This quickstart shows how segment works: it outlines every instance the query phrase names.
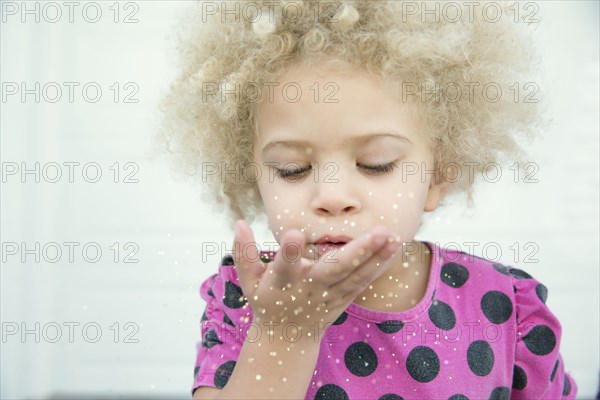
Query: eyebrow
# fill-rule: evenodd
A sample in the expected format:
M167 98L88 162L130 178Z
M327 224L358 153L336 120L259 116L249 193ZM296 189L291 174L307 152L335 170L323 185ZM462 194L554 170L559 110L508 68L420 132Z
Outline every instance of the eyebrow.
M365 144L370 141L374 139L384 137L388 137L412 143L407 137L398 134L390 133L373 133L371 134L361 135L357 136L353 136L346 139L345 142L356 143L361 143ZM263 156L270 149L278 146L303 148L308 146L312 144L311 142L302 140L275 140L265 145L262 151Z

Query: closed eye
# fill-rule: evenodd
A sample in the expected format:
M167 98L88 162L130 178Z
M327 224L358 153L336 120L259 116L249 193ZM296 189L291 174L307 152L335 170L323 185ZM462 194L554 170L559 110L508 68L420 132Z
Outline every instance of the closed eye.
M378 174L391 172L395 168L399 166L395 161L386 164L374 165L366 165L358 163L356 165L370 173ZM302 168L284 169L275 168L275 176L283 179L288 178L298 178L305 173L312 169L312 166Z
M370 166L366 165L356 164L367 170L377 173L384 173L391 172L394 168L398 166L396 162L393 162L385 164Z

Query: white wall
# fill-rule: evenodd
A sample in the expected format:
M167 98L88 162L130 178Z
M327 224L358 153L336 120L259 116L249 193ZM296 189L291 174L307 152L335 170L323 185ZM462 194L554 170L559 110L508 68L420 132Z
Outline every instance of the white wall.
M60 83L64 97L54 104L28 96L23 104L16 95L1 103L1 159L4 170L15 163L60 163L64 175L59 183L34 182L31 174L23 184L19 176L8 176L1 189L1 240L4 246L1 273L1 317L5 336L1 343L1 398L44 398L53 394L92 393L97 395L188 396L199 333L199 321L204 305L198 295L198 285L213 272L232 240L232 228L200 202L196 189L173 178L163 160L150 157L151 142L156 124L155 104L173 74L166 38L185 2L137 1L138 10L120 5L120 19L134 10L139 23L113 23L112 2L100 3L103 14L98 24L86 23L80 9L75 9L75 23L68 23L68 9L62 6L63 18L58 23L34 22L30 15L25 23L3 11L1 30L1 82ZM542 2L538 32L548 78L542 89L550 92L555 123L533 151L539 167L537 184L512 183L509 176L494 184L483 184L476 195L476 208L469 210L456 206L429 216L417 238L445 243L481 242L475 253L481 255L483 244L497 242L502 250L501 261L526 269L549 288L548 303L564 325L562 352L567 368L577 380L581 398L589 398L597 392L599 367L598 176L598 2ZM58 242L64 253L57 263L9 254L10 244L25 242L28 248ZM114 103L110 86L119 81L122 95L131 92L122 86L133 81L139 88L136 104ZM100 101L90 104L81 97L81 86L96 81L103 91ZM97 184L82 179L81 166L94 161L100 165L103 176ZM85 243L96 243L104 252L97 263L85 261L80 250ZM123 263L127 241L136 245L138 263ZM203 245L212 241L225 247L220 253L203 258ZM123 183L128 162L137 164L136 183ZM526 242L537 245L536 262L525 263ZM63 82L80 82L72 104ZM68 182L66 162L78 162L73 183ZM254 226L260 240L272 240L264 226ZM34 329L39 322L39 344L33 332L21 338L21 328ZM78 242L71 264L65 242ZM114 182L114 171L108 167L120 162L119 184ZM117 263L114 259L114 242L121 244ZM510 248L514 242L521 251L517 259ZM53 248L47 246L47 258L55 257ZM93 344L96 326L103 332ZM68 323L75 324L70 342ZM17 335L6 335L14 327L20 329ZM62 336L52 343L60 326ZM48 166L48 178L55 172Z

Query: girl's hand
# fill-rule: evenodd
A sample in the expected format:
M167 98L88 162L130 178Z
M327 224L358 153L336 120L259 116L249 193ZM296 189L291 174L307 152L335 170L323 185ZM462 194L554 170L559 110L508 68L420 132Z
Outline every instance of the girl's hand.
M298 327L307 329L316 321L327 326L334 322L350 303L389 267L388 261L401 245L383 226L374 227L368 232L343 246L335 255L335 261L327 257L328 252L315 262L303 257L301 251L306 245L303 233L295 229L287 231L282 237L281 246L274 261L266 265L260 259L251 228L242 220L237 220L236 225L236 233L234 241L234 261L241 287L252 308L255 321L270 321L279 323L294 322Z

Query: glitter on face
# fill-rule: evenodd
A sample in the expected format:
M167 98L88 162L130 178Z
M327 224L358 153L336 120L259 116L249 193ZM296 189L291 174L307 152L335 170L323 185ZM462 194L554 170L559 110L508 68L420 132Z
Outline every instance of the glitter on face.
M414 198L415 196L414 192L409 192L408 195L409 198Z

